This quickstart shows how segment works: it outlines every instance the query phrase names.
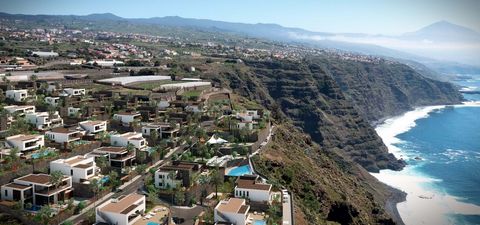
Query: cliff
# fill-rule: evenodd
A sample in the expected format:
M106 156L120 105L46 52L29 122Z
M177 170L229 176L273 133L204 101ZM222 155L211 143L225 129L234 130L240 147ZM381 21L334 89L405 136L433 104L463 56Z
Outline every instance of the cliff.
M267 177L271 183L287 187L292 192L295 205L294 216L296 224L329 224L333 222L341 224L396 224L384 209L384 202L394 194L390 189L373 178L362 168L347 159L341 157L335 153L320 147L307 136L288 123L277 126L272 140L261 153L253 158L256 170Z

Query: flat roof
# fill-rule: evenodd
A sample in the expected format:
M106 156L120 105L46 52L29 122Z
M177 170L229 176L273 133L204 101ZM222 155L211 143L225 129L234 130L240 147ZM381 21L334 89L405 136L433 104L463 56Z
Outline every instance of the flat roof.
M72 133L76 133L80 132L76 130L71 130L66 128L60 127L56 127L58 128L53 128L48 132L59 133L68 134Z
M257 181L258 177L254 176L240 176L237 180L237 187L239 188L248 189L263 190L268 191L270 190L272 186L271 184L259 183Z
M116 115L128 116L135 115L142 115L140 113L136 112L118 112L120 113L116 113Z
M71 165L73 165L80 162L86 160L84 159L88 159L86 157L82 156L74 156L74 157L64 160L64 163Z
M231 198L227 201L221 201L217 207L218 210L222 212L241 213L246 213L239 210L244 210L246 209L241 207L245 205L245 201L244 199L236 198Z
M31 188L32 186L25 185L13 183L9 183L4 186L9 187L11 188L23 190Z
M27 175L16 179L20 180L33 183L41 184L45 185L50 184L50 182L51 176L47 174L31 174Z
M27 135L21 134L19 135L11 136L6 138L6 140L24 141L28 141L38 139L40 137L42 137L42 135Z
M121 153L126 151L128 150L124 147L101 147L94 150L95 151L99 151L113 153Z
M115 213L126 214L132 210L137 206L133 207L134 203L145 197L142 195L137 194L133 193L126 196L120 199L120 197L117 202L112 202L112 201L100 209L102 211L106 211Z
M88 121L84 121L80 122L80 124L84 124L93 126L98 125L105 123L106 123L106 121L98 120L90 120Z

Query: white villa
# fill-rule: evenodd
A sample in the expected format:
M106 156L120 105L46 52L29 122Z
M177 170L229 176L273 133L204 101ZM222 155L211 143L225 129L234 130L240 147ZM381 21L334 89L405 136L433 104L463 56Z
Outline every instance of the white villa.
M28 105L23 106L13 105L8 105L10 106L6 106L3 108L11 114L17 114L21 116L23 116L28 113L34 113L37 107Z
M121 196L117 199L111 199L100 205L96 207L96 223L103 223L119 225L132 225L141 218L141 214L145 212L146 205L145 196L133 193L126 196Z
M11 201L19 201L23 203L22 205L29 203L39 206L58 203L60 201L65 201L71 197L72 191L72 180L70 176L64 176L60 184L56 187L51 181L51 176L47 174L30 174L14 179L13 182L1 186L1 194L2 200Z
M214 210L214 221L217 222L231 223L235 225L246 225L248 218L248 213L250 206L246 204L246 200L238 198L231 198L229 199L220 201L217 205Z
M86 93L85 89L80 89L68 88L64 88L61 93L60 95L63 96L81 96L86 94Z
M114 114L113 119L114 119L121 122L124 126L129 126L131 122L138 121L141 119L141 114L137 112L123 112L125 113L120 113Z
M74 183L83 183L94 177L95 177L97 168L95 162L94 157L80 156L74 156L67 159L58 159L50 162L50 173L57 171L61 171L64 175L71 176Z
M51 130L46 132L45 135L48 139L52 140L57 143L61 143L62 144L67 143L67 144L74 141L80 140L83 135L83 132L76 130L72 130L65 128L62 127L52 128Z
M272 199L272 192L271 194L272 185L262 182L260 177L256 175L245 175L239 177L236 182L236 187L235 185L234 193L236 198L243 198L248 199L255 202L265 202L269 203Z
M111 145L114 146L128 147L128 144L132 144L136 149L143 149L147 147L147 141L143 137L141 133L131 132L126 132L128 133L120 134L115 134L110 136Z
M107 121L93 120L91 121L85 121L79 122L79 127L87 132L87 134L96 134L98 133L107 131Z
M103 156L107 158L111 167L120 168L124 168L128 166L131 166L133 161L134 161L136 155L135 151L130 152L129 153L125 147L100 147L87 154L89 156L97 157L101 157Z
M63 126L63 119L59 116L58 111L54 111L53 115L49 115L49 112L41 112L29 113L25 116L28 123L33 124L37 129L42 130L50 129L51 128Z
M59 105L60 101L60 97L52 97L48 96L44 98L45 103L46 103L52 106L57 107Z
M7 90L5 93L5 97L12 100L16 102L22 102L28 98L28 90L24 89L19 89L21 90Z
M20 152L31 151L38 149L44 146L45 144L43 135L28 135L21 134L12 136L6 138L6 143L11 147L16 147L18 148Z

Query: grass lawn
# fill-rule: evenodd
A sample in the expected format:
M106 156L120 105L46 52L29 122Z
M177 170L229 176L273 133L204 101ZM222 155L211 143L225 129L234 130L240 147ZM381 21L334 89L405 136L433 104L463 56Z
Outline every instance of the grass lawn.
M188 98L192 97L196 97L200 96L201 91L199 90L189 90L191 91L187 91L182 94L182 96L184 96Z

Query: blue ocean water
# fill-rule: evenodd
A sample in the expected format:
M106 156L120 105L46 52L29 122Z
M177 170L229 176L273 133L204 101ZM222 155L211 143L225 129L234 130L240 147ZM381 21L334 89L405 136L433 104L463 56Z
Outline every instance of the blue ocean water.
M394 145L410 155L416 156L420 158L413 157L407 160L407 163L413 167L418 172L439 181L435 182L429 183L428 189L454 196L460 201L477 205L480 205L480 105L476 106L472 106L448 107L431 112L428 117L419 119L415 121L416 125L409 130L396 136L401 142L394 144ZM477 215L469 215L452 214L448 217L455 222L453 224L480 224L480 211ZM460 84L472 88L480 87L480 79L471 81L465 81ZM464 94L465 99L469 101L480 101L480 94Z

